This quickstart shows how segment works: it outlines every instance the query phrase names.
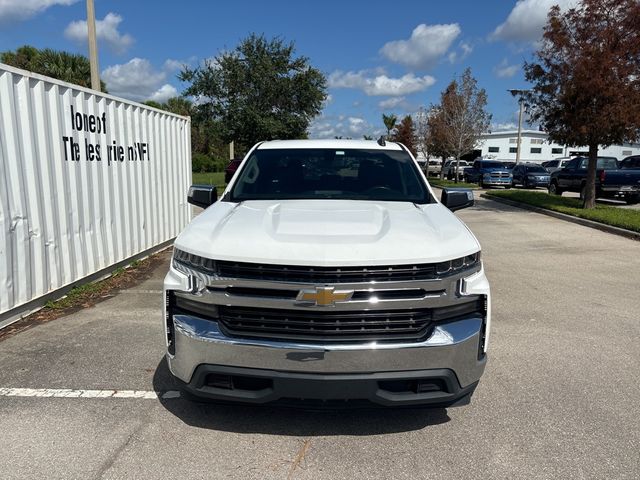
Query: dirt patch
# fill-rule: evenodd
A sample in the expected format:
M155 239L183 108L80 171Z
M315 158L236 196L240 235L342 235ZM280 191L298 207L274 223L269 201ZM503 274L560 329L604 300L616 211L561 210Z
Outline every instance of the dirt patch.
M132 287L150 278L156 269L167 263L173 251L169 248L141 260L134 261L128 266L114 270L108 278L90 283L79 285L70 290L64 297L58 300L48 302L41 310L21 319L0 331L0 341L10 336L26 330L32 327L70 314L85 308L89 308L103 301L116 295L118 291Z

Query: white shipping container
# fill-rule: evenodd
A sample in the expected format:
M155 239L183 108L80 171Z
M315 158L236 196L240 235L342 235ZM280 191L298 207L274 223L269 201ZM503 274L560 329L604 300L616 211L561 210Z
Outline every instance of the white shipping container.
M0 64L0 326L40 298L121 262L172 240L190 221L190 209L185 199L191 178L190 119L126 100Z

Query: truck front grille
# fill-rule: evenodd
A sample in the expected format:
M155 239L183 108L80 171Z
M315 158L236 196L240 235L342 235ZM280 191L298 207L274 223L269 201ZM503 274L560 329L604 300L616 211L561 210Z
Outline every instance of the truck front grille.
M352 267L314 267L245 263L218 261L216 265L217 274L222 277L240 279L249 279L273 281L315 283L353 283L377 281L429 280L437 278L435 264L398 265L392 266Z
M474 314L482 315L482 301L474 300L447 307L426 309L366 311L290 310L219 306L218 311L218 320L227 334L241 337L291 339L305 341L343 342L348 341L376 341L419 340L427 335L436 322Z

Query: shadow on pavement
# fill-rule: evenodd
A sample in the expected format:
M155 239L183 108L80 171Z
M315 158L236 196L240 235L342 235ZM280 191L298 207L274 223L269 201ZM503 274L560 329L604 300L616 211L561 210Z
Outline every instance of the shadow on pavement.
M253 433L295 436L364 435L375 435L419 430L429 426L443 424L450 420L445 409L381 409L375 408L353 409L334 409L312 410L297 408L258 406L250 406L198 403L181 397L172 399L160 399L160 403L171 413L188 425L200 428L239 433ZM155 391L175 390L181 388L169 372L166 360L164 356L154 374L153 382Z

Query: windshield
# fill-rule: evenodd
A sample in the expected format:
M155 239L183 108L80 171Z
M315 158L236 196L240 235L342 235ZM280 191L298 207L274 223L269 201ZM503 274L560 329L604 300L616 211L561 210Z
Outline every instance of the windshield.
M547 173L547 171L541 166L527 166L526 168L526 172L529 173Z
M231 201L258 200L304 199L340 199L394 201L421 203L429 203L433 201L410 156L405 151L393 151L350 149L257 149L251 156L242 170L231 192Z
M481 164L481 168L499 168L501 169L506 168L504 164L496 161L497 162L482 162Z

